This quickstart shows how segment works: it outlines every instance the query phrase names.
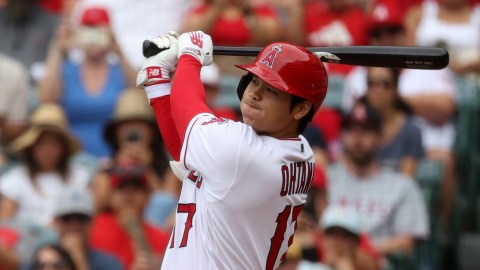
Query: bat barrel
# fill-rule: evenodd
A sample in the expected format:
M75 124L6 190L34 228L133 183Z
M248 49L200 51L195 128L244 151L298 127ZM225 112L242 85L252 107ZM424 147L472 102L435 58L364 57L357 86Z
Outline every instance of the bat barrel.
M340 58L340 61L334 61L341 64L366 66L419 69L441 69L446 67L449 62L449 56L447 51L443 48L429 47L388 46L387 46L346 46L342 47L307 47L307 49L313 52L326 52L331 53ZM263 48L257 47L241 47L219 46L213 46L213 55L247 56L254 57L258 55ZM162 51L156 45L146 39L143 44L143 54L146 58L152 56ZM329 59L324 58L320 59L325 62L329 62Z

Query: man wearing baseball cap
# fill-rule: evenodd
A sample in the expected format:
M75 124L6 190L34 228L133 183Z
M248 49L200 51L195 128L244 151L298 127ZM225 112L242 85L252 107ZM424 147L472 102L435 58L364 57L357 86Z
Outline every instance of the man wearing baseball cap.
M91 222L95 214L93 200L89 190L79 188L70 188L60 194L56 200L54 227L57 234L59 243L66 249L72 258L77 269L106 269L119 270L123 269L120 261L116 258L106 253L93 248L89 245L89 234ZM23 269L32 269L25 265Z
M329 181L329 204L353 208L358 215L363 232L368 234L378 252L382 254L389 254L397 252L409 254L415 246L415 241L419 239L426 239L429 233L428 218L425 203L418 187L415 181L399 173L381 167L376 158L376 151L380 147L381 129L381 121L379 116L370 108L362 104L357 104L351 112L344 117L342 124L342 138L344 157L342 161L330 167L328 171L328 177L336 181Z
M118 165L110 171L110 182L112 189L109 197L111 210L97 215L93 222L90 239L92 246L99 249L115 255L122 263L124 268L129 269L154 269L159 267L160 261L167 246L168 242L168 234L146 222L144 218L144 211L150 197L150 191L147 181L146 171L143 167L135 165Z

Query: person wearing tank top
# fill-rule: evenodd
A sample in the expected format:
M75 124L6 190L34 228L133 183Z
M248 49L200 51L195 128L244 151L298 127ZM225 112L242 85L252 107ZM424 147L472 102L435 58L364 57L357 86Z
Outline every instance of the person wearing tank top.
M480 72L480 6L476 6L470 5L468 0L439 0L437 1L425 1L422 6L412 10L407 18L407 24L411 26L409 36L411 45L426 46L441 46L447 48L450 54L450 68L459 75L462 75L473 72Z

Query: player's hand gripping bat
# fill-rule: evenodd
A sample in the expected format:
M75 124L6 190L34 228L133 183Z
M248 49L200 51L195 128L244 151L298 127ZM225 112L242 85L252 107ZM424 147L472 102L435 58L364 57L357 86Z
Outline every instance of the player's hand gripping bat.
M306 47L312 52L323 62L344 64L351 65L398 68L419 69L443 69L449 64L449 54L445 49L434 47L419 47L397 46L345 46L343 47ZM251 56L257 56L262 49L259 47L239 47L213 46L213 55ZM162 51L156 45L148 40L143 41L143 56L149 57Z

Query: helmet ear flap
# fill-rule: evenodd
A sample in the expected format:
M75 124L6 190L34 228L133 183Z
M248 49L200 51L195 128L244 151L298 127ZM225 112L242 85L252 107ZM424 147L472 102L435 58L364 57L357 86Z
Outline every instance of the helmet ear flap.
M241 78L237 87L237 94L239 98L240 102L242 100L244 92L245 92L246 88L252 79L253 78L253 74L249 72L249 73L241 77Z

